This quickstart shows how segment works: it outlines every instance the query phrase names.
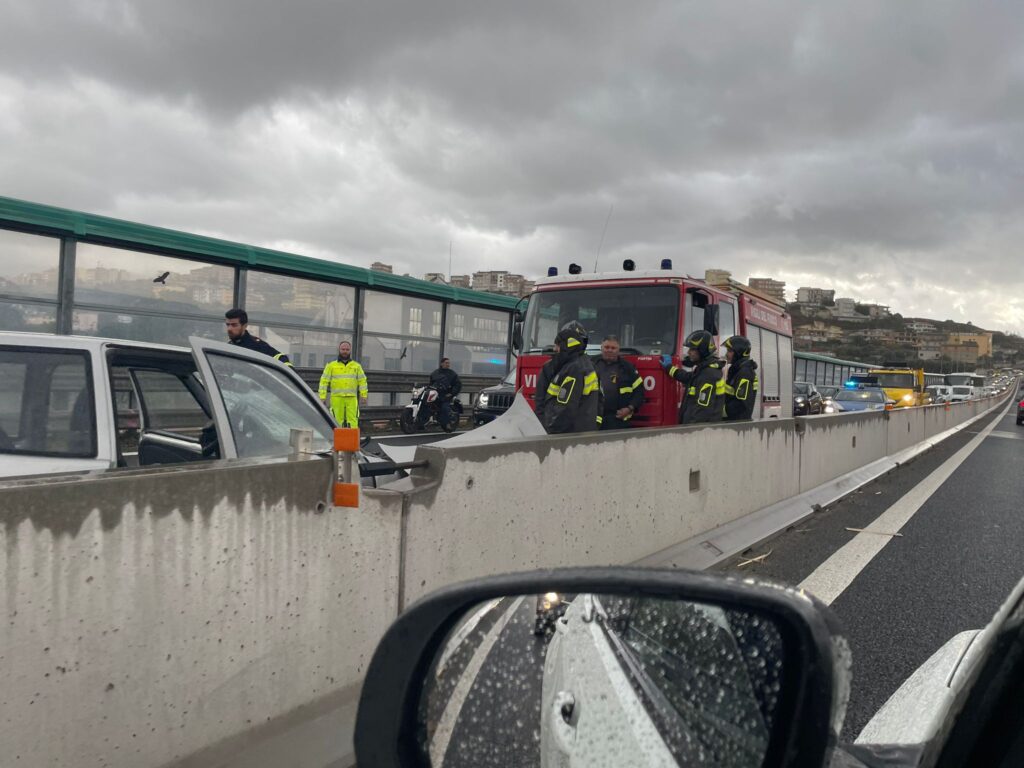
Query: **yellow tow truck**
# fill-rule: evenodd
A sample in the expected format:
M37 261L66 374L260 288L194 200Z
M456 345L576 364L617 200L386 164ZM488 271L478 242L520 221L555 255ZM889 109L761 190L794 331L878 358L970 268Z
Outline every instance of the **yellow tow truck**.
M894 402L893 408L911 407L931 404L932 398L925 388L925 373L923 368L918 368L894 365L869 370L868 375L877 378L878 386L882 387L888 398Z

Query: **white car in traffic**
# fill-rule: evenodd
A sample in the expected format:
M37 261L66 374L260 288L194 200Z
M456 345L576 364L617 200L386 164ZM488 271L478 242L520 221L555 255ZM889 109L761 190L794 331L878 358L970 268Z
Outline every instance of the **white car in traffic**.
M191 338L189 348L88 337L5 332L0 333L0 478L174 464L204 460L285 456L297 451L295 429L313 437L306 450L327 454L332 450L335 421L317 397L292 369L264 355L219 341Z

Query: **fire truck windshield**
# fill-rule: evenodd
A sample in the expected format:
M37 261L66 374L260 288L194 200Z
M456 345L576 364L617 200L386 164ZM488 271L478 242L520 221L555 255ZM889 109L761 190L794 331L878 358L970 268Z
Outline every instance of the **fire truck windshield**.
M593 288L571 288L536 292L530 299L524 326L524 351L536 353L551 345L560 328L569 321L577 321L588 330L591 347L599 347L603 338L612 334L618 338L623 353L630 354L671 354L675 350L679 315L680 289L671 285L645 286L630 285Z

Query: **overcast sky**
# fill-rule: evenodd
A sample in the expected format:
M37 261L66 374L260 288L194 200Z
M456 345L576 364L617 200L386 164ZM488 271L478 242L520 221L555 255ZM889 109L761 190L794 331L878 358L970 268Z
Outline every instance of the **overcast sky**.
M792 2L648 1L316 0L0 0L0 194L359 264L382 260L415 275L448 269L449 243L453 243L455 274L499 268L533 275L573 260L592 268L611 209L599 264L610 269L627 257L649 267L666 257L696 276L709 267L730 269L738 279L766 275L890 305L897 311L1024 333L1024 279L1019 251L1024 233L1024 6L1019 0Z

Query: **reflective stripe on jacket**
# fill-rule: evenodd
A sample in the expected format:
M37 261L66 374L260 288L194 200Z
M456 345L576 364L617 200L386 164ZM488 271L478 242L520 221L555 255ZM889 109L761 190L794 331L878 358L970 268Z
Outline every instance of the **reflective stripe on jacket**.
M328 363L325 367L319 383L318 392L320 399L326 399L329 391L332 396L347 397L367 397L368 392L366 376L361 365L352 359L347 362L336 360Z
M685 424L721 421L722 417L723 400L725 393L725 383L722 379L722 362L715 358L710 358L699 363L692 368L678 368L674 366L670 368L669 375L686 386L686 389L680 414L680 423Z
M620 357L615 363L608 363L600 358L595 361L594 366L600 380L603 397L603 412L606 416L631 405L635 413L644 402L643 380L632 363Z
M752 418L759 390L759 382L756 372L757 364L749 358L743 358L738 362L730 365L727 378L725 382L724 417L728 421L739 420L748 420Z
M538 401L540 419L547 432L551 434L588 431L597 429L601 422L601 391L597 374L590 359L580 351L568 358L549 380L543 399Z

